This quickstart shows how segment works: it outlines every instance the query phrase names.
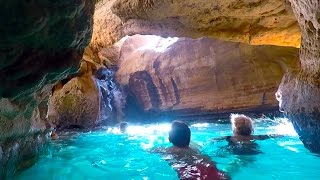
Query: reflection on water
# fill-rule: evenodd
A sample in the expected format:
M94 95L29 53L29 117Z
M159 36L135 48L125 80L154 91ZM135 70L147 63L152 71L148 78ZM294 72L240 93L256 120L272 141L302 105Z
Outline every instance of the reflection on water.
M170 129L170 124L152 124L150 125L129 125L127 133L120 133L117 128L107 128L103 130L92 132L71 132L60 135L60 140L51 142L51 147L49 153L43 155L37 163L32 167L18 174L14 179L104 179L108 178L113 179L177 179L177 174L166 160L158 154L149 151L156 147L167 147L171 146L168 140L168 132ZM256 142L261 153L249 156L243 155L236 155L221 148L228 145L228 141L224 141L212 143L210 139L217 137L231 135L231 128L229 124L217 124L205 123L191 124L192 137L191 140L196 144L202 154L208 155L211 159L217 163L218 168L229 172L233 179L272 179L317 179L320 175L320 158L311 154L306 150L293 129L292 125L285 119L277 119L273 120L261 119L255 119L255 134L282 134L286 136L274 139L270 139ZM168 155L164 158L173 158Z

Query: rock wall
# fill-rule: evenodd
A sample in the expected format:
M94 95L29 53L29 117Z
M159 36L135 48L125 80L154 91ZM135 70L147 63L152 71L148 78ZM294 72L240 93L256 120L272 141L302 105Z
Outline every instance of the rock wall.
M53 122L54 126L58 129L62 129L75 127L84 128L93 128L100 122L98 117L100 109L100 101L99 90L97 89L97 85L94 78L91 74L97 70L95 65L91 62L83 60L81 64L80 72L56 84L53 90L53 94L50 98L48 105L48 119Z
M125 35L144 34L151 34L165 36L174 36L198 38L201 37L208 37L217 38L239 42L243 42L255 45L268 45L291 46L298 47L300 44L300 34L298 26L290 7L284 0L217 0L213 1L207 0L174 0L117 0L112 7L112 12L122 19L123 25L123 31Z
M34 99L29 99L29 101L11 101L7 98L1 98L0 101L0 163L0 179L11 176L17 171L32 165L35 161L39 152L42 148L47 140L51 129L51 123L46 118L47 109L46 104L52 85L46 85L42 90L34 95Z
M217 0L213 1L207 0L174 0L176 1L166 0L101 0L96 4L96 8L94 16L94 28L92 41L85 52L87 60L92 59L96 62L109 66L116 63L111 60L99 55L101 49L109 47L126 35L144 34L145 35L157 35L165 37L189 37L193 38L208 37L215 38L237 42L242 42L254 45L273 45L299 47L301 34L296 20L290 6L286 0Z
M0 1L0 32L1 36L0 41L0 105L0 179L13 175L21 166L27 160L35 157L45 141L51 127L51 123L46 118L46 103L51 92L52 84L60 80L77 71L84 49L90 41L92 32L92 18L94 7L93 1L89 0L80 0L74 1L66 0L50 1L46 0L38 1L27 1L9 0L11 1Z
M91 42L85 51L84 55L84 59L95 62L101 65L109 66L115 63L109 60L111 59L107 59L98 55L101 49L109 46L115 43L119 40L124 36L123 30L122 23L121 19L113 13L112 14L111 8L113 4L116 0L102 0L96 4L95 8L94 19L94 25L92 38Z
M122 90L118 86L114 79L115 77L114 69L108 69L100 65L84 60L82 60L79 73L73 75L68 78L61 81L54 86L52 95L50 98L48 105L48 112L47 114L48 118L58 130L62 130L72 128L92 129L100 125L113 125L122 120L123 116L122 110L126 100L122 96Z
M87 45L91 39L93 6L91 0L67 1L44 1L39 2L1 1L1 26L0 30L2 37L0 40L0 55L1 59L0 74L1 79L0 82L0 97L6 97L11 98L24 95L29 94L38 90L46 84L48 84L64 77L71 72L75 72L78 68L80 59L81 59L83 50Z
M119 84L129 89L128 93L133 95L143 109L148 112L157 111L155 112L183 111L184 115L190 113L195 114L203 112L222 113L229 112L244 111L268 110L277 108L278 104L274 95L283 75L286 71L296 69L298 65L298 49L286 47L268 46L255 46L239 43L229 42L205 38L195 40L187 38L178 38L165 39L160 37L135 35L126 39L123 43L120 49L118 62L119 68L116 75L117 80Z
M320 2L317 0L310 0L306 1L290 0L293 9L301 29L302 35L302 39L300 53L301 70L299 71L288 72L284 77L280 86L277 92L277 98L279 102L280 109L287 114L293 123L296 130L300 136L300 138L307 148L313 152L320 153L320 95L320 15Z

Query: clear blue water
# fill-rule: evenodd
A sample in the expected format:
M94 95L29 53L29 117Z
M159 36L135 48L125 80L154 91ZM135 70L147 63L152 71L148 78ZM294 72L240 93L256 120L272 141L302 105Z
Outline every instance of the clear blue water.
M117 129L109 129L92 132L80 133L67 133L61 136L59 140L51 142L49 152L41 156L40 160L32 167L18 174L14 179L44 179L48 180L52 179L56 180L73 179L79 180L84 179L115 179L119 180L138 179L144 180L149 179L153 180L178 179L176 173L159 154L149 153L152 148L161 146L166 147L170 146L167 136L171 124L149 124L147 125L130 125L128 133L124 134L119 133ZM257 141L259 148L262 153L257 155L241 156L234 155L224 149L228 143L224 141L214 142L210 141L211 138L223 136L227 135L231 135L231 129L229 124L215 124L205 123L191 124L192 137L192 141L196 143L201 152L208 155L216 162L219 169L226 171L231 175L232 179L240 180L251 179L267 180L274 179L319 179L320 175L320 157L316 156L308 151L303 145L294 131L292 125L285 119L255 119L255 134L285 134L286 136L279 138Z

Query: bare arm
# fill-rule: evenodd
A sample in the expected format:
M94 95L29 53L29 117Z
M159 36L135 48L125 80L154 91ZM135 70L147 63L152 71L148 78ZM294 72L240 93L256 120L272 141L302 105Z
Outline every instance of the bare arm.
M275 134L272 134L268 135L257 135L253 136L255 140L264 140L272 138L278 138L286 136L284 135Z

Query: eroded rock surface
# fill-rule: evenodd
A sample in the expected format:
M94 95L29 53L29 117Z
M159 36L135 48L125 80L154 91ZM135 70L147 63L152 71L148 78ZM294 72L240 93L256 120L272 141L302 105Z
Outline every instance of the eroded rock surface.
M63 84L63 81L57 84L54 89L52 97L50 99L48 106L48 117L58 129L62 129L72 127L89 128L93 128L98 124L99 105L99 91L97 88L96 82L92 76L92 67L90 63L83 61L81 68L80 75L75 77ZM85 74L81 74L82 71Z
M174 1L168 0L102 0L96 4L96 8L94 16L94 28L92 41L85 52L87 58L93 59L96 62L107 65L114 64L111 60L98 55L101 49L109 47L126 35L144 34L147 35L159 35L165 37L190 37L194 38L209 37L238 42L242 42L254 45L273 45L299 47L301 37L298 25L291 8L287 1L281 0L217 0L213 1L207 0L176 0Z
M286 113L293 123L295 128L304 144L307 148L313 152L320 153L320 96L320 16L320 2L316 0L302 1L294 0L290 0L292 7L297 18L302 32L302 39L300 53L301 70L299 71L288 72L284 77L280 86L277 92L277 98L279 102L280 109Z
M92 30L92 20L94 5L92 0L81 0L73 1L65 0L51 1L47 0L37 1L24 1L12 0L10 1L0 1L0 24L0 108L0 144L1 148L0 165L0 179L14 174L20 167L20 162L28 159L28 155L37 155L38 149L42 146L46 139L47 134L51 127L51 123L46 120L46 112L47 108L45 104L50 94L51 90L52 84L68 76L69 73L73 73L77 71L84 49L88 44L91 38Z
M15 102L5 98L0 98L0 150L0 179L4 179L5 177L12 176L17 170L21 170L32 165L35 161L39 152L42 148L47 139L52 127L50 122L46 118L47 108L45 103L49 96L51 88L48 84L45 88L42 88L41 92L37 93L33 100ZM44 102L44 104L39 104L40 102Z
M299 47L300 43L300 37L299 28L290 7L284 0L217 0L213 1L207 0L201 0L197 1L191 0L117 0L112 7L112 12L122 19L123 23L123 31L125 35L144 34L152 34L164 36L178 36L198 38L199 37L210 37L233 41L242 42L258 45L264 45L268 44L272 45L289 46Z
M255 46L239 43L228 42L206 38L196 39L183 38L179 39L175 38L165 39L159 37L135 35L124 41L121 47L120 55L118 60L119 64L119 69L116 75L118 82L129 90L129 94L132 94L145 111L181 111L195 113L206 112L221 113L226 112L265 110L277 108L278 104L274 95L283 75L286 71L296 69L298 60L298 49L286 47L268 46Z
M91 0L81 0L77 1L44 1L38 2L34 1L30 2L26 1L1 1L0 23L0 32L2 35L0 41L0 59L1 63L0 70L0 97L14 97L32 93L38 90L46 84L56 81L71 72L75 72L78 68L83 51L91 39L93 5Z
M65 80L61 81L54 87L53 92L48 105L48 117L50 121L52 121L55 127L60 130L71 128L75 128L92 129L99 125L107 125L114 124L121 120L123 116L122 109L125 102L122 96L122 91L117 85L114 80L115 74L113 69L108 69L102 66L100 67L93 63L83 60L81 63L81 67L79 72Z
M108 47L113 44L119 40L124 36L123 32L123 28L121 19L113 13L112 14L111 8L113 4L116 0L103 0L99 2L95 5L94 21L93 36L90 45L86 49L84 59L93 61L102 65L109 65L113 63L108 59L101 57L98 55L102 48Z

